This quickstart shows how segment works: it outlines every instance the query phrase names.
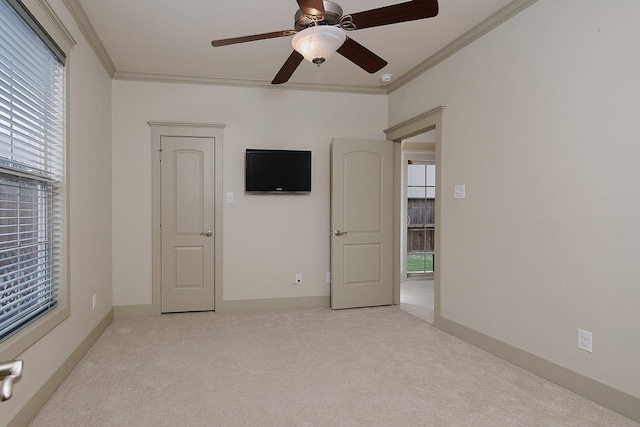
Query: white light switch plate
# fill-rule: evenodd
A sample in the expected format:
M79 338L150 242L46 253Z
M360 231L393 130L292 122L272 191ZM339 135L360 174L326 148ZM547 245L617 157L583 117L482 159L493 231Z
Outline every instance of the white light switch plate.
M226 203L233 203L234 199L234 195L233 192L228 192L226 196L227 197L226 201L228 202Z
M466 193L465 185L454 185L454 199L465 199Z

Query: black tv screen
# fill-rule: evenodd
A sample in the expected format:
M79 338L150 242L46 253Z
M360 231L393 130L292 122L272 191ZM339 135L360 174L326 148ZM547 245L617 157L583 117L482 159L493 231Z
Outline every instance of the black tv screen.
M295 150L251 149L247 149L245 157L245 192L287 193L311 193L311 151Z

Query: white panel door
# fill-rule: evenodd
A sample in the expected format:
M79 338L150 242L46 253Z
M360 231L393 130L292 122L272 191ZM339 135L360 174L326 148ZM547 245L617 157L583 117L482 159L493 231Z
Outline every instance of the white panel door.
M394 147L392 141L333 140L331 160L332 164L331 185L331 269L332 273L331 296L331 308L336 309L393 304L393 259L394 171Z
M214 216L214 138L162 136L161 141L161 214L162 246L162 278L161 282L162 302L162 312L206 311L214 309L214 253L215 241Z

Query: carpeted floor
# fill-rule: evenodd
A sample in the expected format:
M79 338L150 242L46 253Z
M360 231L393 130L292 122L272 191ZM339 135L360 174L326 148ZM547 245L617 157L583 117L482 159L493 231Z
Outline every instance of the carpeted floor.
M383 307L336 311L321 309L264 312L175 314L143 319L116 319L66 380L33 422L33 426L390 426L639 426L635 422L525 371L436 329L426 322L395 307Z

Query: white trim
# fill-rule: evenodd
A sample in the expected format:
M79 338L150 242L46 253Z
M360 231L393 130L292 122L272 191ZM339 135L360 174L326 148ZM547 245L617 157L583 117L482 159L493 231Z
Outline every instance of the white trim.
M77 0L62 0L62 1L72 16L82 33L85 37L97 56L110 77L113 77L116 71L116 68L102 42L98 36L93 26L81 5Z
M443 48L408 72L404 74L387 86L389 95L445 60L465 47L513 17L538 1L539 0L514 0L453 41Z
M37 21L46 31L68 58L70 53L70 49L77 44L75 40L50 5L44 0L21 0L24 5Z
M284 85L274 85L267 81L217 77L165 74L130 72L117 71L112 78L115 80L151 82L170 83L215 85L257 88L263 88L283 90L297 90L318 91L318 84L294 83L287 83ZM387 95L386 87L327 85L322 84L320 91L325 92L352 93L358 94Z
M278 298L238 300L217 301L215 309L216 312L241 311L281 310L286 310L312 308L330 308L330 296L313 296L311 297L300 297ZM159 316L161 312L152 304L136 305L114 306L114 318L130 318Z
M437 121L439 116L441 116L446 106L442 105L410 119L384 130L387 140L391 140L397 142L407 139L425 132L432 130L437 127ZM437 148L437 141L436 143L436 150Z
M35 0L40 7L45 13L62 38L63 38L67 45L66 53L68 54L69 49L77 44L76 40L73 37L66 27L52 8L46 0ZM41 21L40 24L44 25Z
M287 310L313 308L330 308L330 296L312 296L310 297L299 297L279 298L261 299L239 300L227 300L222 303L222 308L215 311L233 311L248 311L271 310Z
M202 128L209 129L213 128L218 129L223 129L227 126L224 124L218 124L196 123L190 123L168 122L148 122L148 126L155 127L178 128ZM169 136L173 136L173 133L163 133L163 135ZM207 137L209 135L205 133L202 135L198 134L197 136ZM164 130L165 132L169 132L169 130Z
M130 305L114 306L114 318L128 318L149 317L158 316L161 314L157 308L152 304L145 304L141 305Z

